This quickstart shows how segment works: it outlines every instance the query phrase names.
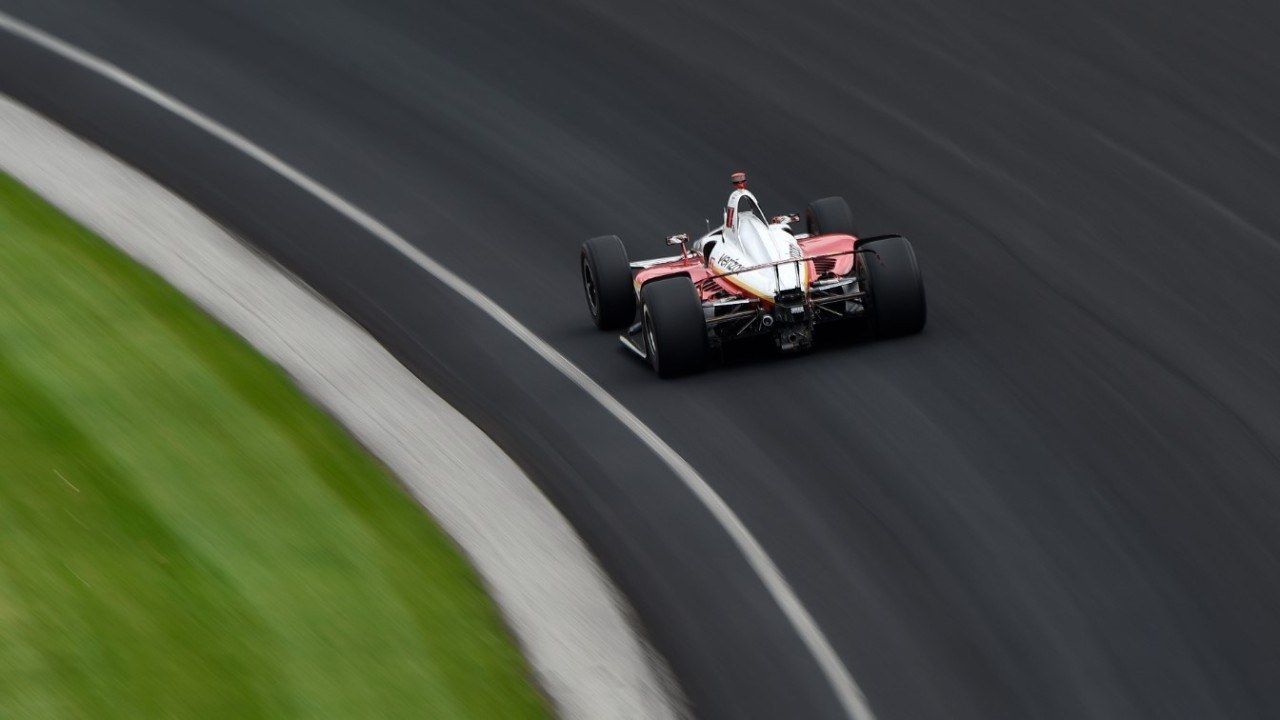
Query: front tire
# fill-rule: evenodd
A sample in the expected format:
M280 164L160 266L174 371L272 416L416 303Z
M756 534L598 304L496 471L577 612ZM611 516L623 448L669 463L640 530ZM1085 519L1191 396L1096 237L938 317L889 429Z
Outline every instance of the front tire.
M847 202L841 197L828 197L810 202L806 210L806 222L809 235L836 234L855 235L852 212Z
M701 302L691 280L684 276L653 280L641 290L642 326L648 359L659 376L666 378L698 372L705 368L707 359L707 333Z
M925 326L927 310L922 276L911 244L905 237L893 236L866 244L860 243L857 248L870 251L858 255L863 268L862 276L870 294L871 304L870 312L873 329L878 337L898 337L918 333Z
M617 236L609 235L589 239L582 246L580 257L580 270L589 311L596 326L603 330L622 328L634 320L636 302L631 269L625 247Z

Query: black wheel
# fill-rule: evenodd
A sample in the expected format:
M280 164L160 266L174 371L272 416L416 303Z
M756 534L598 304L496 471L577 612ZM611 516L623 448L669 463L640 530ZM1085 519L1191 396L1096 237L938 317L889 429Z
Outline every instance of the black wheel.
M672 377L697 372L705 368L707 357L707 337L702 305L689 277L680 276L653 281L645 285L641 293L642 302L641 311L647 355L655 371L662 377Z
M873 328L878 336L887 337L903 336L920 332L926 323L926 302L922 277L912 246L906 238L895 236L857 245L870 251L858 255L862 268L862 276L867 286L871 301L869 310Z
M848 204L842 197L829 197L813 201L807 206L805 218L809 234L813 235L828 234L841 234L856 235L854 228L852 213Z
M581 250L580 268L589 311L597 327L601 329L616 329L630 324L635 316L635 295L631 270L625 247L617 236L610 235L592 238L584 243Z

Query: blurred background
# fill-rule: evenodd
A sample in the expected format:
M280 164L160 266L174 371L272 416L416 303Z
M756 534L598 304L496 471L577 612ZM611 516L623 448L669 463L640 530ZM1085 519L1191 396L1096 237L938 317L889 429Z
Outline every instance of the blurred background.
M122 68L250 139L376 218L486 294L589 375L668 442L738 514L795 589L879 718L1273 717L1280 713L1280 533L1276 525L1280 460L1280 223L1276 5L1257 2L979 3L950 0L767 3L197 2L6 0L0 8ZM627 598L697 717L840 717L843 713L813 659L720 526L636 437L501 327L370 234L252 159L131 92L9 33L0 38L0 89L157 178L334 302L503 447L573 523ZM749 357L675 383L659 382L607 335L592 331L578 285L577 249L588 236L618 233L634 260L667 254L660 238L716 224L728 172L742 168L767 213L797 212L814 197L845 195L863 233L902 232L916 245L929 297L929 325L921 336L885 343L842 343L799 358Z

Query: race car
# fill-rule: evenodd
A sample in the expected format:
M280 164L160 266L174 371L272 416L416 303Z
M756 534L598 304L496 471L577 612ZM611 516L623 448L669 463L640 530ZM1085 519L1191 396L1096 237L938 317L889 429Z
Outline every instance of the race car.
M624 346L649 363L662 378L684 375L704 369L712 353L729 343L769 335L780 352L805 351L813 345L816 326L843 324L849 331L869 330L880 338L920 333L926 322L926 300L921 274L910 241L899 235L856 236L849 204L841 197L825 197L809 204L804 215L766 216L747 184L745 172L729 176L733 189L724 208L722 225L691 242L688 233L667 236L666 244L680 247L680 255L633 262L616 234L592 238L583 243L580 258L581 275L589 311L598 329L626 329L619 338Z

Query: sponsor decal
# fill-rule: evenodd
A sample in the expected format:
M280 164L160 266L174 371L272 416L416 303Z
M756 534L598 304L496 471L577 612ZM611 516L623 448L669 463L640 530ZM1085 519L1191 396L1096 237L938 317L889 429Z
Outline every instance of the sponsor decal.
M722 254L717 260L717 264L724 268L726 271L735 272L743 270L746 266L739 262L737 259L727 255Z
M767 301L772 302L772 296L763 292L747 283L740 275L728 275L722 279L743 291ZM730 273L743 270L747 267L733 257L721 255L713 261L713 267L721 273Z

